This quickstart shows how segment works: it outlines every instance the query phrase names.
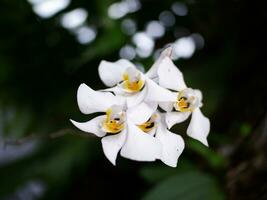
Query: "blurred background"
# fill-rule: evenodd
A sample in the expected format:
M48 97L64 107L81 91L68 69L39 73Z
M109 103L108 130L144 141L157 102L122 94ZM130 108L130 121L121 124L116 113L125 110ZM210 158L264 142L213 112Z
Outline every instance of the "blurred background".
M252 2L237 0L216 1L208 0L187 0L181 1L163 0L120 0L22 0L18 1L1 0L0 5L0 200L73 199L142 199L146 200L241 199L267 199L267 149L267 117L266 113L267 101L266 58L266 47L265 43L266 12L263 6ZM76 102L76 92L80 83L85 83L96 89L104 88L97 74L98 65L102 59L114 61L120 58L126 58L137 64L140 70L147 70L165 45L172 45L174 60L184 74L188 86L201 89L204 95L203 113L211 119L211 131L208 138L210 149L186 136L185 132L188 121L173 127L172 131L181 134L185 140L186 147L179 160L177 168L170 168L159 161L150 163L135 162L118 157L116 168L105 158L98 138L80 133L69 121L69 117L78 121L88 120L91 116L81 115Z

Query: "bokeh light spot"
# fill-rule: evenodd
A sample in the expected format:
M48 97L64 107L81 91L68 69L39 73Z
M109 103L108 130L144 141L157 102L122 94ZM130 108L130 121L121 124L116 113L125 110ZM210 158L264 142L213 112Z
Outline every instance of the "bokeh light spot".
M183 3L179 2L174 2L176 3L173 3L171 8L174 13L179 16L186 16L188 12L187 6Z
M69 29L77 28L77 27L81 25L85 22L88 15L87 11L85 9L81 8L78 8L76 9L64 14L61 18L61 24L64 28Z
M121 24L121 28L124 33L128 35L133 35L135 33L137 28L136 27L136 22L134 20L130 19L124 19Z
M182 37L174 42L173 47L173 57L175 60L181 58L187 58L185 59L192 57L193 53L195 52L196 46L194 41L192 37Z
M43 18L49 18L53 16L60 11L64 9L70 4L70 0L28 0L33 6L33 11L39 16Z
M163 25L160 22L156 21L151 21L147 24L146 28L146 32L150 37L154 38L158 38L162 37L165 33L165 29Z
M126 45L122 47L119 53L120 57L126 59L131 60L135 58L136 54L134 47L130 45Z
M76 31L76 36L79 43L83 44L87 44L92 42L96 37L97 33L95 29L95 28L88 26L83 26L79 28Z
M171 13L173 12L168 11L164 11L160 13L159 18L160 21L164 26L169 27L174 25L175 23L175 16Z
M145 57L149 57L153 51L155 43L153 39L148 35L144 32L137 32L133 37L133 43L137 46L136 51L138 55L139 56L145 58Z

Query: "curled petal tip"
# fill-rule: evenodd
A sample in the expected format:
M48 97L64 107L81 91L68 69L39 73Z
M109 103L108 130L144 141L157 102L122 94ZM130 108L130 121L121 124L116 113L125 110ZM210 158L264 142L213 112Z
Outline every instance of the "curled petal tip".
M202 144L207 147L209 147L209 145L207 141L207 139L202 139L202 140L195 138L193 139L197 140Z
M167 128L170 129L172 128L172 124L171 126L168 122L167 124Z
M116 166L116 158L115 160L111 159L108 158L108 161L114 166Z
M161 55L162 54L164 56L166 56L170 58L172 57L172 53L173 49L172 46L170 46L166 48L162 51Z
M77 93L82 92L84 90L86 89L84 88L89 88L85 83L81 83L78 88L78 89Z
M88 86L84 83L81 83L79 87L79 88L81 87Z
M77 122L71 119L69 119L71 123L75 126L76 126Z
M171 58L172 56L172 51L173 51L172 47L168 47L166 50L166 52L167 50L166 55Z
M205 146L209 147L209 145L207 140L206 140L202 142Z
M177 164L173 165L169 164L168 166L174 168L178 167L177 166Z

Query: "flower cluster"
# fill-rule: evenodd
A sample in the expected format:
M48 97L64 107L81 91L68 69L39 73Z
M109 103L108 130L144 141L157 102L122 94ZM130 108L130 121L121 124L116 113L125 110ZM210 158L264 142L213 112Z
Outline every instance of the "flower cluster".
M116 62L112 62L102 61L98 67L100 77L104 84L110 88L96 91L84 84L81 84L78 89L77 96L78 105L81 112L85 114L103 113L89 121L81 123L71 120L74 125L81 130L103 138L101 140L104 153L111 163L115 165L117 156L119 152L122 157L138 161L153 161L159 159L166 164L172 167L176 167L178 159L184 148L184 141L181 136L171 132L169 129L174 125L184 121L192 115L187 131L188 136L200 141L208 147L207 137L210 127L209 119L204 116L200 110L202 103L202 95L200 90L195 90L187 87L183 79L183 75L171 60L171 54L172 50L170 46L162 52L160 56L147 73L143 73L136 68L130 61L123 59ZM162 108L159 111L158 107Z

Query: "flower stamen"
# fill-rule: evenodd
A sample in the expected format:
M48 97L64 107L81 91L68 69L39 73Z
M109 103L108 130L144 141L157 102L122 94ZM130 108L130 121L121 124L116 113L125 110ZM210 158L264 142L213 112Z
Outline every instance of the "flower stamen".
M177 103L180 109L185 109L189 108L190 104L191 103L187 102L187 98L185 97L181 97L178 101Z
M122 111L118 113L113 113L113 111L111 108L106 111L106 118L102 123L102 128L106 133L115 134L121 132L124 128L124 116L126 114Z
M123 78L122 87L126 92L130 93L134 93L138 92L142 90L144 86L144 82L141 78L141 74L138 71L131 68L128 68L124 74L123 73Z
M155 123L157 116L156 114L152 115L148 120L148 121L140 125L137 126L142 130L142 131L146 133L150 132L154 127L155 129L156 123L156 121Z
M178 111L183 112L188 112L188 111L192 112L195 108L199 106L199 100L195 95L193 90L189 88L186 89L178 93L177 100L174 104L174 108Z

